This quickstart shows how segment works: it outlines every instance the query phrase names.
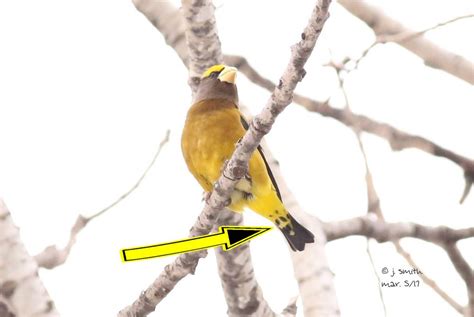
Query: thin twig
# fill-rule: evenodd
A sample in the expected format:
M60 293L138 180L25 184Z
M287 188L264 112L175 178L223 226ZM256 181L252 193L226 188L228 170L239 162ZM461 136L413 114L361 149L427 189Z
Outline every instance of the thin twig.
M424 29L418 31L414 31L405 33L401 33L392 35L381 35L383 34L377 36L377 42L382 43L391 42L395 42L399 43L408 41L423 35L428 32L436 29L464 19L473 18L474 14L469 14L460 16L446 20L447 21L440 22Z
M375 213L383 217L382 215L380 203L379 199L374 187L371 173L369 169L367 155L363 143L361 139L360 132L359 133L356 126L354 129L359 146L361 152L363 156L366 170L367 198L367 214L369 215ZM378 290L384 313L384 316L387 316L387 309L384 296L381 285L381 279L378 272L380 272L376 268L372 253L370 247L370 238L367 238L366 245L366 251L370 260L374 275L377 279ZM346 90L342 88L344 92Z
M458 313L463 314L464 308L436 283L436 281L429 277L425 270L421 270L417 263L413 259L410 253L407 252L401 245L401 241L394 241L394 243L396 250L407 262L411 267L423 272L423 275L418 275L426 285L427 285L434 291L444 300L455 309Z
M169 140L170 130L167 130L165 136L159 145L158 149L153 157L151 161L143 173L134 185L125 193L112 203L98 212L86 218L89 221L101 215L106 212L129 196L133 192L139 187L141 183L155 163L163 147Z
M449 241L443 245L444 248L460 277L464 280L468 294L468 304L467 309L465 315L469 317L474 317L474 271L462 254L456 244L456 241Z
M367 215L369 216L374 213L374 209L381 214L380 204L373 184L372 177L370 172L366 152L361 137L361 129L355 124L352 128L358 143L359 148L364 160L366 172L367 196ZM377 270L375 264L370 247L370 238L367 236L366 243L366 251L374 274L377 280L377 286L380 300L384 312L384 316L387 316L387 309L381 285L381 279ZM333 66L337 74L339 90L343 95L345 104L344 109L345 111L350 112L351 110L348 96L344 85L345 81L342 75L343 68L333 62Z
M435 68L442 70L471 84L474 84L474 63L462 56L449 51L437 45L425 37L417 36L408 41L395 42L418 56L423 60L426 65ZM367 1L337 0L344 8L367 24L373 30L376 35L403 34L410 34L413 32L401 23L389 16L380 9Z
M354 60L350 59L346 59L343 64L344 69L349 73L355 70L359 67L361 61L366 58L368 54L373 48L379 44L384 44L388 42L392 42L401 43L411 40L423 35L428 32L447 25L460 20L474 17L474 14L469 14L450 19L446 21L440 22L434 25L424 29L417 31L408 31L396 34L381 34L377 35L375 40L360 54L359 58ZM353 64L351 68L346 67L349 63Z
M367 238L366 243L366 252L367 254L372 267L373 273L377 280L379 298L382 305L384 316L387 316L387 309L384 296L381 285L382 281L377 270L370 247L370 240L371 239Z
M420 275L423 282L430 287L444 300L460 313L463 313L463 307L441 288L437 284L434 280L429 277L425 270L421 270L419 266L413 259L409 253L402 247L399 240L393 240L392 242L395 247L397 252L404 258L411 267L419 270L426 273ZM386 221L382 211L380 200L374 186L373 179L368 164L366 153L363 149L363 145L361 139L359 138L366 169L366 178L368 202L368 212L376 214L381 221ZM380 278L377 270L376 273L377 277L379 280L379 287L380 285ZM378 293L382 294L381 286ZM386 308L384 302L384 310L386 315Z
M83 230L90 221L108 211L126 198L139 187L141 183L152 167L155 163L163 147L169 140L170 130L167 130L165 136L160 143L158 148L152 160L135 184L125 193L116 200L106 207L91 216L87 217L79 214L71 229L69 239L67 245L63 248L61 248L56 245L52 245L48 246L41 252L34 257L37 262L38 266L48 269L52 269L65 263L68 258L72 248L76 242L77 235Z

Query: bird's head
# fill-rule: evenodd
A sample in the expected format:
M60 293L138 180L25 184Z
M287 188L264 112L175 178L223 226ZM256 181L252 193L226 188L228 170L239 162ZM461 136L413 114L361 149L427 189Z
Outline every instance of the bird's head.
M237 105L238 99L237 88L235 84L235 79L237 74L237 70L236 68L220 64L212 66L209 68L202 74L200 83L196 95L195 102L207 99L224 99L232 101Z

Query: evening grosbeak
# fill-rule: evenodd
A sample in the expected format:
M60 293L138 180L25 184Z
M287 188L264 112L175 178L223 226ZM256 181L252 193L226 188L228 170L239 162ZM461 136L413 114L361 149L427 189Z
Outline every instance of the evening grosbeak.
M233 67L222 65L214 65L203 73L196 95L194 104L189 108L182 136L181 144L183 155L189 170L206 192L211 192L214 184L220 176L225 162L229 160L235 149L235 146L244 135L248 128L248 124L240 112L238 106L238 96L235 81L237 70ZM247 207L273 222L282 232L293 250L303 251L306 243L314 243L314 235L295 220L288 212L283 204L279 190L260 145L250 158L248 174L238 181L231 196L231 202L228 208L233 211L240 212Z

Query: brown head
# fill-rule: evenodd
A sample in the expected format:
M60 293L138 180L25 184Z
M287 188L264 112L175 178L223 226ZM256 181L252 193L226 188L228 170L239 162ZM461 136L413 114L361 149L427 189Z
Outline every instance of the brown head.
M236 105L238 104L238 97L237 88L235 84L235 79L237 72L236 68L224 65L214 65L206 70L202 75L201 80L195 98L195 103L207 99L223 99L231 101Z

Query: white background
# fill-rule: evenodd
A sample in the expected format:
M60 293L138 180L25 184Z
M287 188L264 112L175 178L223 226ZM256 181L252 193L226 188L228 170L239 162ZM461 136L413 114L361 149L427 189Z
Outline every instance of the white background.
M159 33L127 0L39 1L0 1L0 195L8 206L30 252L36 254L49 244L65 244L70 228L78 214L90 215L112 202L133 185L151 159L167 128L171 130L171 139L139 189L119 205L94 221L83 231L67 263L51 271L41 270L40 275L63 316L112 316L134 300L172 258L122 264L119 255L119 248L184 238L202 207L201 190L186 168L180 152L180 134L190 99L186 69ZM445 73L425 67L420 59L394 44L387 44L374 49L346 82L352 110L426 137L467 157L474 158L474 90L472 86ZM328 221L357 216L367 212L363 161L353 132L337 122L306 111L297 105L291 105L279 118L267 139L292 190L306 211ZM392 151L386 141L370 135L363 136L384 212L389 221L413 221L428 225L470 226L474 224L474 194L462 206L458 204L464 185L462 170L449 161L431 156L417 150ZM277 81L289 59L289 46L297 41L314 5L314 1L279 1L221 0L216 2L216 16L224 52L243 55L266 77ZM321 100L331 96L340 99L334 72L321 66L330 60L330 49L335 59L358 56L373 40L372 30L333 3L330 18L306 68L308 74L296 91ZM381 316L383 312L378 296L377 284L365 250L365 238L351 238L329 244L327 250L336 285L340 307L344 316ZM211 251L208 258L200 262L195 276L186 277L157 308L157 316L225 316L226 307ZM298 291L284 239L276 229L251 243L251 249L256 273L266 298L274 310L281 311ZM454 17L474 12L474 2L465 0L437 1L387 1L376 2L388 13L414 29L421 29ZM419 288L384 289L389 316L458 316L455 311L422 282ZM416 262L461 304L467 301L465 286L441 249L419 241L403 241ZM474 22L471 18L428 33L427 38L474 61ZM270 94L252 85L241 75L238 80L241 101L257 114ZM377 245L372 244L377 272L384 268L409 268L389 244ZM474 263L473 239L460 244L470 263ZM269 225L266 220L247 211L246 224Z

